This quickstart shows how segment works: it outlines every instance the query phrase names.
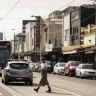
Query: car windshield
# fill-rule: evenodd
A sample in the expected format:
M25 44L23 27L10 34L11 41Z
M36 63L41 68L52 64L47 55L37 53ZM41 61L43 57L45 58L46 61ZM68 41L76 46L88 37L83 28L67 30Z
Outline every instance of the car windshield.
M64 63L60 63L59 65L60 67L64 67L66 65Z
M81 62L75 61L71 61L70 64L72 66L78 66L80 63Z
M8 66L10 66L10 68L17 69L26 69L30 66L28 64L24 63L12 63Z
M83 64L82 69L94 69L93 66L94 65L84 65Z

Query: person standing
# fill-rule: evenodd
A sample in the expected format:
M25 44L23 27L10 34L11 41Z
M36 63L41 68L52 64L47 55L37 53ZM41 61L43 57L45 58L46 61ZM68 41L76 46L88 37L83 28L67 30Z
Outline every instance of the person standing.
M45 92L51 92L51 90L47 77L47 65L46 61L44 57L42 57L41 60L41 65L40 63L41 69L41 79L37 88L33 90L37 92L39 91L37 90L39 90L41 86L43 86L47 85L48 87L48 91Z

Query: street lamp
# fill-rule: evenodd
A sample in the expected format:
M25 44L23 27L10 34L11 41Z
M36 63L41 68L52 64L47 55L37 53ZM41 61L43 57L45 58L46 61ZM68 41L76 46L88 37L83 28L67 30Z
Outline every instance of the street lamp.
M14 34L14 54L13 52L14 56L14 60L15 58L15 31ZM12 29L13 32L15 29Z

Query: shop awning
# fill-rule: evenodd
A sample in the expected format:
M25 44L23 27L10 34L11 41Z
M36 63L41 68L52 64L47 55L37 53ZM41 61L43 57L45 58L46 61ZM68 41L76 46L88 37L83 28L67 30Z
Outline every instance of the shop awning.
M70 54L77 53L77 50L72 50L74 51L69 51L65 52L67 51L63 52L63 54Z

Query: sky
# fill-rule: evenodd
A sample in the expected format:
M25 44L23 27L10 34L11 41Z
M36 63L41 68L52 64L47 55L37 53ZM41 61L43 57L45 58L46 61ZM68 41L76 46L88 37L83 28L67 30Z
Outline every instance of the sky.
M17 34L22 32L22 20L31 20L35 18L30 17L33 15L38 16L38 15L42 17L43 18L47 18L49 14L56 10L64 10L66 7L71 6L79 6L83 4L87 4L94 3L90 0L0 0L0 32L3 32L4 34L4 39L8 40L12 40L14 36L14 33Z

